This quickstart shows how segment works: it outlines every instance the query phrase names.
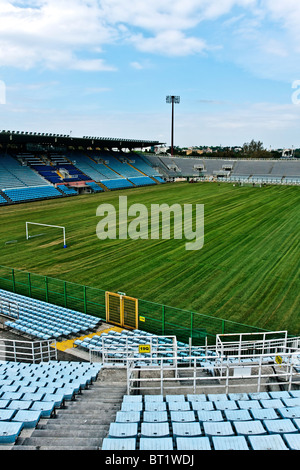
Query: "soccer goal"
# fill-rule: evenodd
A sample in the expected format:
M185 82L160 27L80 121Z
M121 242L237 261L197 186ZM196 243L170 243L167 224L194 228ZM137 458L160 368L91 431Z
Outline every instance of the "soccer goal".
M45 224L40 223L26 222L26 239L34 238L35 237L40 235L42 234L36 235L29 235L29 226L31 225L48 227L52 228L61 229L63 233L63 247L66 248L67 248L66 239L66 232L65 227L61 226Z

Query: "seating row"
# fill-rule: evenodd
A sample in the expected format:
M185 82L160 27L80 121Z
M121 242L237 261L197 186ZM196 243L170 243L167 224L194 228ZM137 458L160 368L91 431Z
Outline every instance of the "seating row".
M102 450L237 450L255 450L264 449L285 450L300 449L300 395L298 390L288 392L270 392L262 395L269 398L257 400L255 394L239 394L244 397L243 403L247 404L244 408L241 400L235 401L228 396L222 400L224 394L206 396L202 395L190 395L186 397L182 395L142 395L124 396L121 409L116 415L115 421L110 424L109 432L103 443ZM276 398L272 396L280 396L283 400ZM238 394L233 395L236 399Z
M66 401L75 399L77 395L95 381L101 368L101 364L92 364L83 362L59 361L53 361L36 364L22 363L18 362L0 361L0 444L14 443L21 432L23 428L36 428L41 418L50 418L55 415L56 409L62 407Z
M0 289L0 297L2 301L2 314L7 308L7 314L12 318L15 307L16 315L14 320L6 320L5 326L35 337L44 340L55 339L77 335L93 330L101 323L101 319L93 316L62 307L52 305L42 301L17 294Z
M60 197L64 196L54 187L50 185L46 186L34 187L29 187L14 189L3 189L3 191L13 202L17 202L33 200L39 199L52 198Z

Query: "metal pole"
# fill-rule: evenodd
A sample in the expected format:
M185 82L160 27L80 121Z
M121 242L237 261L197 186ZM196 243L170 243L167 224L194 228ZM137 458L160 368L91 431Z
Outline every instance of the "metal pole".
M173 158L174 152L174 97L172 97L172 120L171 137L171 155Z

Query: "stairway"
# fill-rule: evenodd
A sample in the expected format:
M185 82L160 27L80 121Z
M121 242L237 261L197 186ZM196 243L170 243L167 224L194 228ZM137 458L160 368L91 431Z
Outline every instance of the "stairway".
M114 422L116 414L120 409L124 394L127 392L126 377L126 371L122 370L102 369L99 374L97 380L86 389L76 396L75 400L65 402L65 406L56 410L56 416L48 419L42 418L36 428L28 436L28 429L23 431L17 440L10 450L101 450L103 438L107 436L109 429L110 423Z

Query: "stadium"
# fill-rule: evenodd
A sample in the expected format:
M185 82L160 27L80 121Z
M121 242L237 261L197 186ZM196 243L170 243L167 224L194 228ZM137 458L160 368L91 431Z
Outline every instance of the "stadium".
M162 142L144 140L2 131L0 135L0 211L1 215L0 310L1 325L0 390L0 450L96 450L115 453L143 451L185 454L207 450L300 450L300 439L299 244L299 210L300 160L289 158L254 160L158 156L142 150L161 146ZM204 234L201 249L188 251L175 226L175 210L185 206L204 206ZM153 237L141 214L154 206L168 205L171 230L168 237L162 237L163 222L161 218L159 234ZM97 236L100 218L110 208L115 208L115 236L108 237L109 219L102 237ZM121 201L126 200L131 208L126 215L134 236L125 238L121 215ZM192 233L196 234L197 218L194 210L191 221Z

